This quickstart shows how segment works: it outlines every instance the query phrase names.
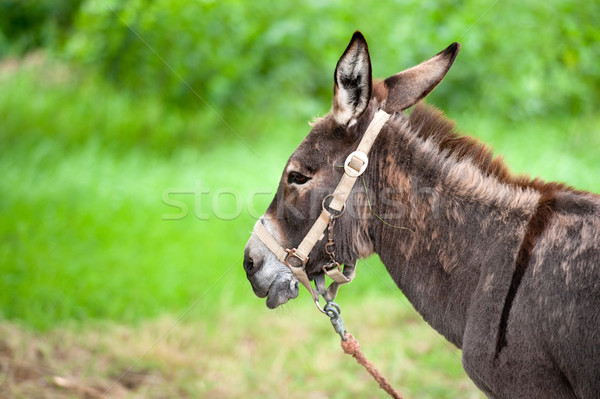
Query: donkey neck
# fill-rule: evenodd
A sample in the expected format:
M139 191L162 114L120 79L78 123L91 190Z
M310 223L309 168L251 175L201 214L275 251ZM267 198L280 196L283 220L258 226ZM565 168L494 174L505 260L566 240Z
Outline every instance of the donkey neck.
M418 114L410 117L396 117L379 139L373 152L377 169L373 168L367 179L372 192L378 194L374 209L387 223L374 218L368 223L375 250L398 286L428 323L460 348L473 293L490 281L488 274L495 271L511 273L527 222L537 205L539 194L536 190L509 181L502 175L493 173L477 164L477 151L489 151L473 141L471 152L464 150L460 153L443 145L444 131L432 133L431 129L448 129L444 122L434 118L424 124ZM422 106L413 112L436 112Z

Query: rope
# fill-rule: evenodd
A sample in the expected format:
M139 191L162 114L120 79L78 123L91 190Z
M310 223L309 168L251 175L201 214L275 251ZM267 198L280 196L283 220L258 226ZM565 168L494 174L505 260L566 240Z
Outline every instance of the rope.
M360 350L360 344L351 334L347 333L345 335L345 340L341 340L341 344L344 352L354 357L360 365L362 365L373 377L378 383L380 388L386 391L393 399L404 399L403 395L392 387L389 382L374 366L365 356Z

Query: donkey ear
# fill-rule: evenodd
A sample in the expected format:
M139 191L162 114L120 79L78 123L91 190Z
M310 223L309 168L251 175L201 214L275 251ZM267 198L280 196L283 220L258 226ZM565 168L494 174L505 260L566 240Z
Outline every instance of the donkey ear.
M333 115L336 121L341 125L347 125L350 121L359 117L366 108L371 97L372 85L372 74L371 63L367 44L363 35L357 30L353 36L348 46L338 62L335 70L334 79L334 90Z
M412 106L432 91L440 82L446 74L452 65L460 49L460 44L455 42L432 58L416 66L399 73L388 78L384 82L388 93L386 102L384 108L387 112L399 112Z

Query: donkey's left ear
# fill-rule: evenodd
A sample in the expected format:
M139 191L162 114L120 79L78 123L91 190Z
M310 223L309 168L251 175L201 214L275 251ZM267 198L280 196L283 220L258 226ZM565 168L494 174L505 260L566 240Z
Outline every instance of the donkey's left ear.
M372 85L372 74L371 63L367 44L363 35L357 30L353 36L348 46L338 62L335 70L334 79L334 90L333 115L337 123L344 126L360 116L367 106L371 97Z
M384 82L387 89L387 97L383 109L390 113L399 112L412 106L422 99L434 89L444 77L452 65L460 49L460 44L455 42L432 58L416 66L399 73L388 78Z

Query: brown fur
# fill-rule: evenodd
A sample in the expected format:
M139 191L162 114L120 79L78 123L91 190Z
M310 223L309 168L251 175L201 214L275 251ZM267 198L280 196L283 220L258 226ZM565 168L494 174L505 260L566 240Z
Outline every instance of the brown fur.
M313 129L290 158L276 195L265 216L275 223L282 246L293 247L299 243L319 214L322 199L333 191L343 172L339 166L356 145L379 108L393 114L372 146L368 168L348 199L348 211L335 223L336 257L342 263L353 264L358 259L376 251L395 282L428 323L463 351L463 364L470 377L491 398L600 398L600 300L600 195L575 190L565 185L511 174L502 159L478 140L460 135L440 111L419 103L409 115L400 113L434 88L451 65L459 47L452 45L435 57L392 78L373 83L364 76L349 76L348 81L361 82L360 90L347 85L349 92L372 96L358 99L336 94L331 114L315 121ZM343 56L339 63L362 62L367 51L365 39L356 34L348 48L359 49ZM306 269L313 278L328 260L320 241L310 254ZM293 170L312 178L302 186L289 184L286 174ZM352 68L357 74L370 72L370 64ZM375 217L367 207L367 195L370 201ZM249 263L254 274L260 266ZM355 105L368 103L364 111Z

